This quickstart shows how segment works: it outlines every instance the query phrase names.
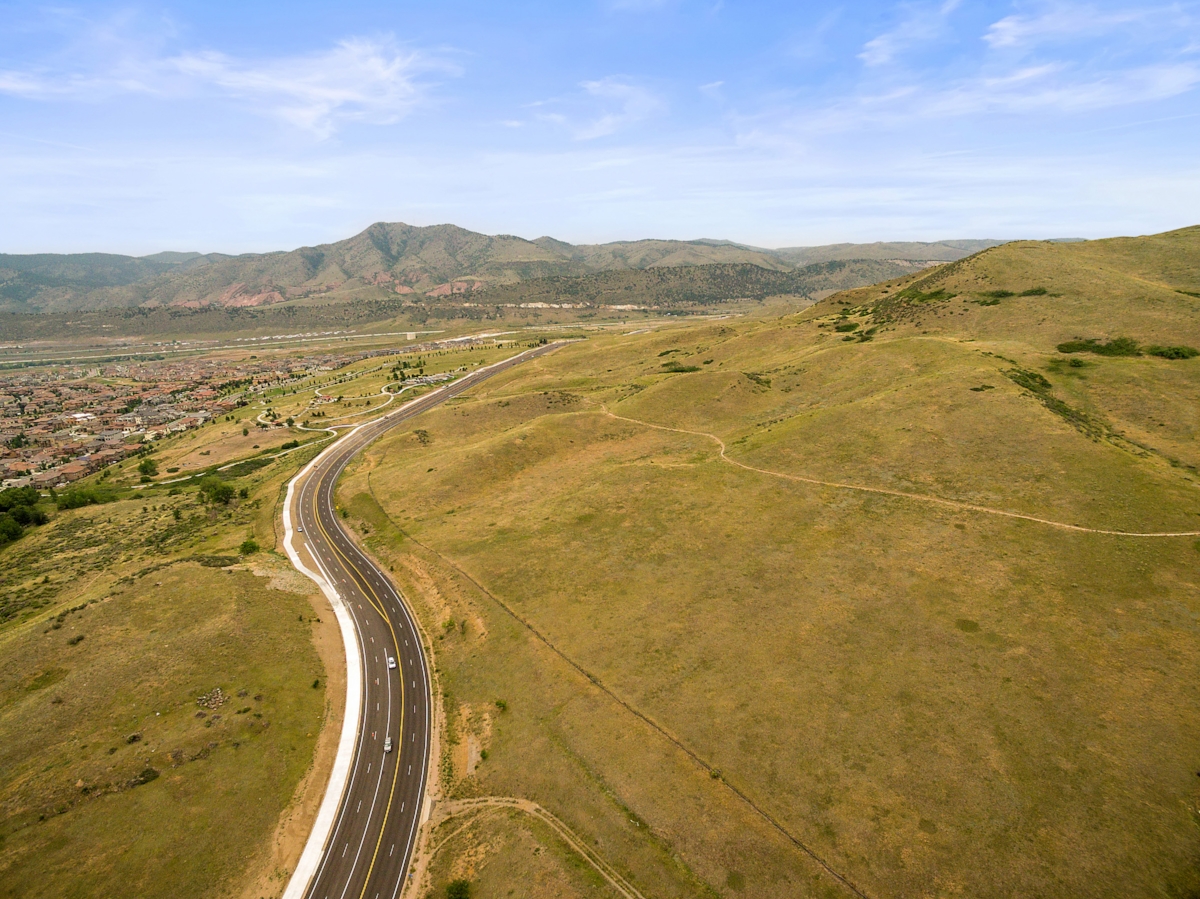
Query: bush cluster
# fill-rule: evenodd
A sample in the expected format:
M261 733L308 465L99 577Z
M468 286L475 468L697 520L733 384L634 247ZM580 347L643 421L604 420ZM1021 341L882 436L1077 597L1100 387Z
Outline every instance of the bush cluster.
M204 501L214 505L228 505L233 499L235 495L235 489L230 485L214 475L204 478L200 483L198 493Z
M1062 343L1057 346L1058 351L1065 354L1088 352L1104 356L1125 357L1148 355L1169 359L1187 359L1200 355L1200 351L1186 345L1170 346L1151 345L1143 347L1130 337L1119 337L1102 344L1097 339L1075 340Z
M37 489L32 487L8 488L0 492L0 544L7 544L20 538L24 532L25 527L44 524L47 519L45 514L38 506L40 495Z
M90 505L103 504L115 500L115 495L111 492L90 487L82 487L69 490L56 496L56 505L59 510L66 510L79 508Z

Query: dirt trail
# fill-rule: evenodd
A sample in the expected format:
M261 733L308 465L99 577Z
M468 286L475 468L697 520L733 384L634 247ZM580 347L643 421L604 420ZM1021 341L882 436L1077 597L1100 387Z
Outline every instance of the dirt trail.
M714 434L666 426L615 414L605 406L601 406L604 414L612 418L659 430L707 438L713 441L718 445L722 461L746 470L790 481L832 488L890 496L938 505L959 510L1024 520L1066 530L1099 535L1145 538L1193 537L1200 536L1200 531L1158 532L1132 532L1094 528L1061 522L1026 514L927 495L884 488L830 481L797 475L793 475L752 466L729 457L725 443Z
M502 809L511 809L538 819L547 825L566 843L583 858L625 899L644 899L646 898L565 824L544 808L530 800L508 797L482 797L437 803L428 825L431 833L439 826L455 817ZM414 862L414 881L421 883L433 858L444 845L464 828L459 828L421 854Z

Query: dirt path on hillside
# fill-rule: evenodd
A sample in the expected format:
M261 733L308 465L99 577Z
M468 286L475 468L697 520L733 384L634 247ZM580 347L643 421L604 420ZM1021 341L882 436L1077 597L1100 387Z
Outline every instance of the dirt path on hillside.
M756 467L739 461L728 456L726 444L714 434L666 426L615 414L602 404L603 413L612 418L659 430L701 437L714 441L718 446L721 460L745 470L790 481L818 486L889 496L933 504L953 509L1029 521L1065 530L1100 535L1141 538L1200 537L1200 531L1160 532L1133 532L1086 527L1052 520L1026 514L927 495L884 488L837 482L779 472Z
M643 895L617 872L609 863L587 845L585 841L554 815L536 803L529 800L510 797L481 797L477 798L441 802L437 804L427 825L431 834L443 824L456 817L472 815L474 820L481 814L494 810L514 810L535 818L546 824L575 852L582 858L625 899L646 899ZM430 863L445 844L469 825L464 824L434 845L423 849L413 862L413 880L424 889Z

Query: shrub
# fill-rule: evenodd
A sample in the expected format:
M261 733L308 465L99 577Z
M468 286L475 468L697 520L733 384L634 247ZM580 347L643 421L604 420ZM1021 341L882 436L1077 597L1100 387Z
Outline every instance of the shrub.
M21 505L13 507L7 514L19 524L23 526L32 525L40 525L46 523L47 519L45 514L39 508Z
M928 302L952 299L956 294L950 292L943 288L928 292L923 292L914 286L897 292L895 296L901 299L911 299L920 302Z
M1099 343L1096 339L1078 340L1069 341L1058 345L1056 350L1065 354L1088 352L1106 356L1137 356L1142 354L1136 341L1126 337L1119 337L1111 340L1105 344Z
M1038 373L1024 369L1017 368L1003 371L1010 380L1027 389L1036 393L1040 393L1049 390L1052 386L1048 380Z
M217 477L211 475L200 481L199 494L205 501L215 505L228 505L233 498L235 493L234 488Z
M58 510L66 510L79 508L90 505L107 503L112 501L116 498L112 493L94 488L85 487L72 489L56 496L56 503Z
M1048 291L1045 287L1039 287L1041 286L1022 291L1019 295L1023 297L1036 296L1042 296L1047 295Z
M1000 289L1001 290L996 290L985 292L981 295L993 299L999 299L1008 298L1014 296L1014 292L1008 290Z
M6 543L14 541L20 538L24 532L22 526L9 514L0 514L0 543Z
M242 555L250 555L258 552L260 548L258 543L252 538L248 538L239 545L239 553Z
M33 487L22 487L20 488L11 488L0 491L0 511L7 511L17 506L33 507L40 501L40 495L37 489Z
M835 331L844 333L858 330L859 324L855 322L847 322L839 324L835 325Z
M446 890L446 895L447 899L470 899L470 881L463 879L456 879L448 884Z
M665 373L686 373L695 372L700 370L699 366L683 365L676 361L673 361L663 364Z
M1192 347L1184 345L1176 346L1159 346L1155 345L1146 347L1145 352L1150 355L1168 359L1186 359L1195 357L1200 354L1200 351Z

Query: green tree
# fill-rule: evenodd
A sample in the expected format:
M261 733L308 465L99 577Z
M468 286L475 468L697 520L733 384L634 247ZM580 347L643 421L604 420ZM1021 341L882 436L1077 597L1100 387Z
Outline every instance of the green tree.
M199 493L204 500L215 505L228 505L236 493L233 487L215 476L210 476L203 479L200 484Z
M10 515L5 513L0 515L0 543L5 543L17 540L23 534L23 527Z
M138 465L138 470L141 475L152 477L158 475L158 467L156 461L150 458L143 458Z
M252 538L249 538L242 542L239 548L239 553L242 555L250 555L258 552L260 548L259 544Z

